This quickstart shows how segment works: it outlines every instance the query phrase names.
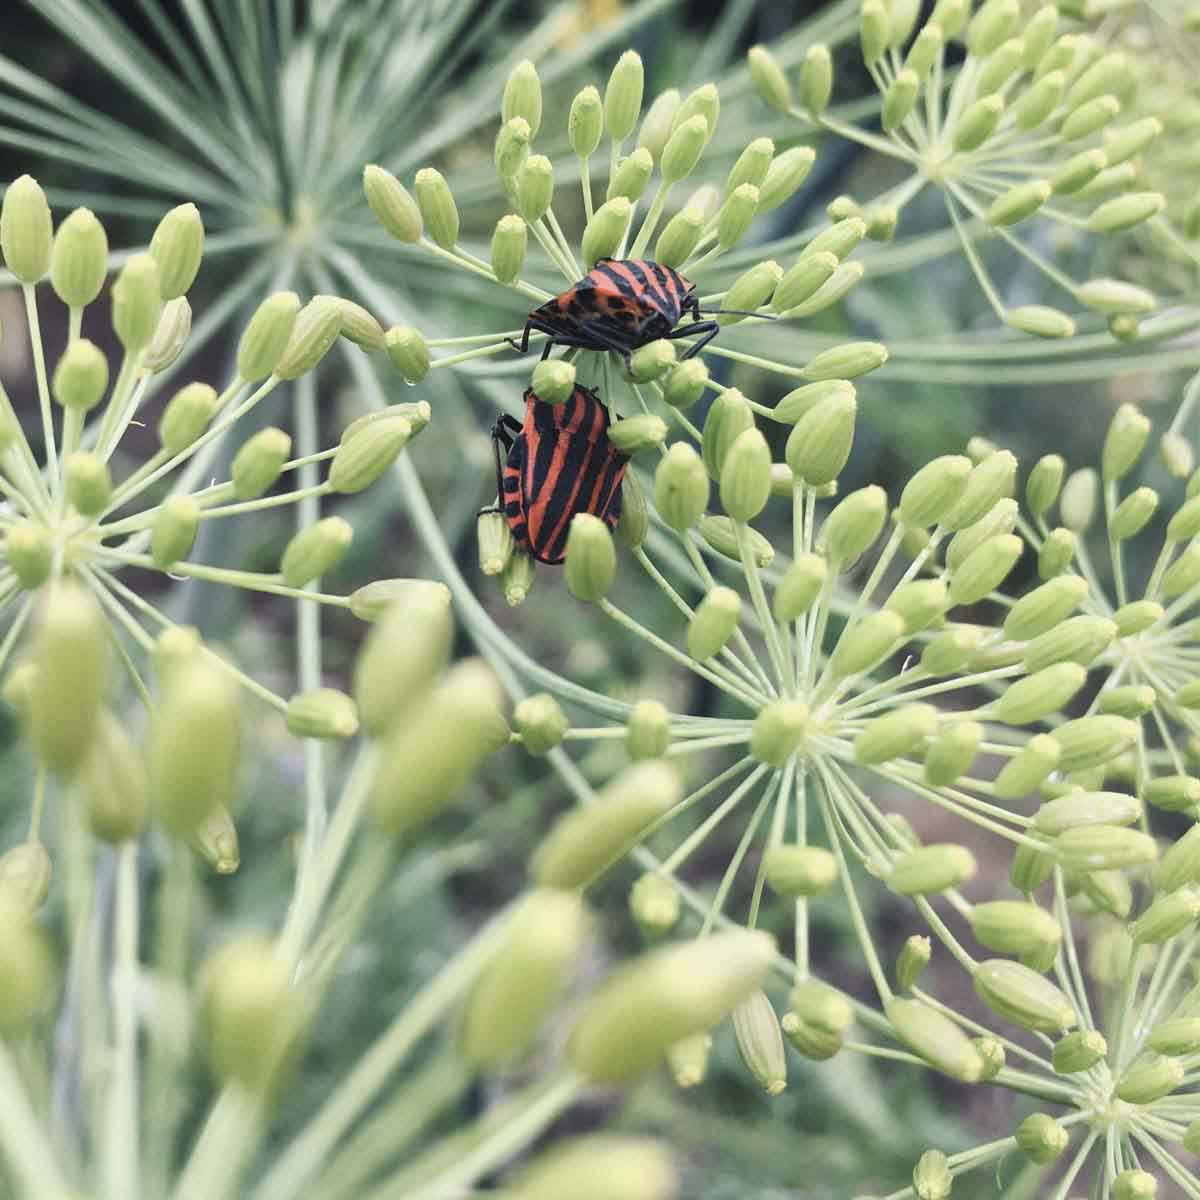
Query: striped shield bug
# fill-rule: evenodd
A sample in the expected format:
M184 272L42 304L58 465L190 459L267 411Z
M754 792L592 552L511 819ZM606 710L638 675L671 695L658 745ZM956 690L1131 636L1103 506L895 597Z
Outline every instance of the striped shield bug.
M621 356L630 370L632 352L645 344L664 338L698 337L682 357L687 358L697 353L720 330L717 321L702 320L695 286L672 268L647 260L618 260L601 258L583 279L532 312L528 317L520 343L511 342L522 354L528 352L531 332L548 334L542 357L546 357L554 345L598 351L612 350ZM690 312L694 322L681 329L675 328L682 317Z
M525 417L521 424L507 414L500 416L492 431L499 503L517 544L542 563L557 564L563 562L571 519L580 512L591 513L614 529L621 511L621 486L628 460L608 441L609 413L595 392L577 385L571 397L560 406L541 402L531 388L525 392Z

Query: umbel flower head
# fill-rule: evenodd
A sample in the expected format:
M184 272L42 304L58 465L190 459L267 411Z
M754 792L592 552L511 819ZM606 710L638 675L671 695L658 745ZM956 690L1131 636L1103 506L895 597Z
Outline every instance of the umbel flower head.
M986 0L973 10L968 0L941 0L922 24L919 6L890 6L878 0L864 0L859 21L862 58L879 91L882 136L842 121L826 109L833 89L829 49L818 44L809 48L794 89L765 46L750 51L750 69L766 101L806 123L865 145L910 167L911 176L861 209L849 196L833 201L832 211L843 217L858 214L890 235L906 209L928 185L940 190L946 214L982 291L999 319L1018 331L1049 338L1069 337L1075 330L1074 316L1054 305L1006 303L983 258L980 235L991 235L1034 266L1061 296L1108 319L1122 339L1137 336L1130 319L1154 310L1157 299L1144 289L1113 286L1108 279L1077 279L1027 233L1035 218L1055 222L1070 235L1114 236L1148 222L1163 230L1164 194L1146 183L1139 165L1163 130L1169 104L1160 91L1158 111L1133 110L1137 73L1131 56L1112 51L1073 27L1052 4L1025 15L1016 0ZM955 66L951 42L962 42L966 56Z
M37 182L25 175L8 187L0 211L0 244L6 264L21 286L33 355L38 423L27 429L0 387L0 529L0 610L7 630L0 647L7 697L21 712L41 769L79 776L94 803L93 829L117 842L138 834L144 821L144 789L114 775L128 759L128 736L110 711L111 677L121 669L144 700L154 691L147 668L166 690L158 724L168 730L172 719L214 721L213 744L193 762L166 748L157 793L172 798L164 822L178 834L198 837L231 803L239 690L276 709L293 732L304 737L349 738L359 728L355 704L342 693L315 685L288 699L201 644L195 631L178 625L128 577L132 570L160 572L174 580L204 580L346 609L372 618L386 595L402 593L402 583L371 585L352 596L326 595L314 582L339 565L354 530L341 516L311 516L288 542L276 571L252 572L193 561L200 525L363 490L379 477L429 419L428 404L411 402L350 426L338 446L297 458L287 432L270 426L247 437L233 456L229 479L210 479L213 450L279 385L308 376L340 336L381 348L383 332L364 309L329 295L304 302L286 290L263 299L240 337L233 376L220 392L202 381L166 383L191 331L191 310L186 294L201 264L205 231L197 208L186 203L165 214L147 252L130 256L108 292L120 358L112 363L89 336L90 305L104 290L107 267L106 231L90 210L76 209L54 229L50 209ZM41 329L39 284L48 274L51 292L67 307L68 339L57 358L49 357ZM140 464L114 471L127 432L158 405L156 448ZM210 855L224 870L236 867L236 843ZM32 630L31 651L21 649L24 632ZM324 480L313 477L320 463L329 463Z

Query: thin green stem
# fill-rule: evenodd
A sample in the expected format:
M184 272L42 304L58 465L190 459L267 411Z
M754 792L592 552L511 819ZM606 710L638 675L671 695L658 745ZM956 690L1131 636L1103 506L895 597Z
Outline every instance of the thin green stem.
M32 351L42 424L47 470L53 482L54 492L57 496L61 487L56 440L45 359L44 345L40 328L34 284L24 283L22 288Z

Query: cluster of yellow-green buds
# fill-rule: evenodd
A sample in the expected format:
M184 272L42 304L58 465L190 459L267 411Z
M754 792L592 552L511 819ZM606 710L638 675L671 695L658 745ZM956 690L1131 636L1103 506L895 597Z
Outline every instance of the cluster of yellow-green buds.
M922 24L919 5L863 0L860 12L861 55L880 93L883 137L841 120L828 109L833 84L830 52L824 45L810 45L794 85L765 46L749 52L750 71L764 99L773 107L907 164L913 174L868 205L840 195L828 207L835 219L857 218L889 237L904 209L930 184L941 192L949 221L984 294L1002 323L1039 337L1066 338L1076 331L1072 314L1044 304L1007 304L976 247L982 233L998 237L1086 310L1105 316L1115 337L1136 338L1138 316L1156 307L1155 297L1146 290L1108 279L1077 281L1015 228L1036 216L1059 223L1071 236L1117 234L1148 222L1163 231L1164 194L1147 186L1140 163L1163 131L1169 105L1154 112L1133 108L1137 79L1134 57L1078 30L1050 3L1025 15L1016 0L985 0L972 12L971 0L940 0Z

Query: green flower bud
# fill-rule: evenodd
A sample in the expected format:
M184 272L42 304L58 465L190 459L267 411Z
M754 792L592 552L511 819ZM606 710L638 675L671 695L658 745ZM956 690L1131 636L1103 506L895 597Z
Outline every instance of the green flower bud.
M644 493L637 477L630 472L626 472L621 482L621 510L615 530L618 542L630 549L636 549L643 544L649 529L649 513Z
M239 377L248 382L257 382L271 375L288 347L300 307L299 297L294 292L276 292L261 302L239 341L237 363Z
M1146 526L1156 512L1159 501L1158 493L1148 487L1140 487L1123 499L1109 519L1109 535L1116 540L1126 540L1135 536Z
M553 167L549 159L542 155L531 155L525 159L516 173L515 186L518 207L523 219L532 224L541 219L549 209L553 198L554 188Z
M780 1022L766 994L761 989L753 993L733 1010L732 1019L736 1043L743 1062L761 1087L770 1095L777 1095L785 1091L787 1079L787 1065Z
M725 189L727 198L743 184L750 184L757 190L765 180L775 151L774 141L767 137L760 137L751 141L739 156L726 179Z
M503 513L493 509L481 511L476 518L478 557L481 573L487 576L495 576L502 573L513 551L514 543L510 526Z
M1102 129L1115 119L1121 110L1121 104L1114 95L1102 95L1071 110L1064 119L1059 132L1062 139L1067 142L1080 140Z
M891 33L889 12L886 6L879 0L864 0L860 13L860 40L864 63L869 67L875 64L883 55L889 44Z
M390 173L378 165L368 164L363 169L363 187L368 204L373 214L388 234L406 243L415 243L420 240L423 228L421 210L407 189Z
M1086 282L1078 286L1075 293L1080 302L1092 310L1105 314L1148 313L1155 309L1157 302L1153 294L1145 289L1119 280L1098 278Z
M1058 742L1052 735L1040 734L1030 739L1022 749L1010 759L996 778L995 785L996 794L1003 798L1016 798L1027 794L1038 786L1057 767L1063 753Z
M1017 464L1015 457L1008 451L1000 450L990 454L972 469L958 502L940 518L942 526L952 532L974 524L990 512L998 501L1013 496Z
M865 765L879 764L897 757L917 754L937 732L938 714L934 707L926 704L912 703L871 719L855 739L854 746L855 756L858 762Z
M803 980L796 984L789 996L789 1017L796 1018L808 1029L822 1032L840 1037L848 1031L853 1023L853 1011L845 996L827 985L815 980ZM785 1018L785 1027L794 1024Z
M841 301L862 278L865 272L863 264L858 262L840 263L826 281L819 286L807 300L793 307L786 312L785 316L789 318L800 318L810 316Z
M75 452L64 459L63 470L66 496L71 505L82 515L88 517L96 516L108 506L112 496L112 480L107 464L96 455L89 452Z
M1151 1104L1176 1090L1183 1082L1185 1074L1184 1064L1177 1059L1158 1055L1146 1055L1127 1070L1118 1081L1116 1091L1118 1098L1130 1104L1145 1105Z
M987 513L977 521L954 534L947 547L945 555L947 567L952 571L958 570L976 549L996 537L1011 533L1015 527L1018 507L1013 499L1006 497L997 501Z
M985 218L989 224L999 226L1011 226L1033 215L1050 197L1052 191L1051 182L1042 179L1032 181L1009 188L995 199L986 211Z
M661 938L676 925L681 914L681 904L678 890L667 878L649 870L638 879L630 890L629 905L631 913L646 938Z
M1050 179L1054 193L1061 195L1074 194L1092 182L1108 164L1107 155L1101 150L1094 148L1077 153L1066 161Z
M243 501L255 499L266 493L278 479L291 452L291 438L283 431L274 427L268 427L246 440L234 457L231 471L234 493L237 499Z
M1042 804L1035 817L1033 829L1050 837L1056 837L1070 829L1090 825L1114 825L1121 826L1133 824L1141 815L1141 806L1136 798L1122 793L1071 791Z
M1136 740L1139 728L1136 723L1116 716L1101 716L1097 715L1073 720L1057 727L1053 734L1061 749L1060 769L1068 774L1107 762L1125 752Z
M931 20L925 24L912 44L904 60L904 68L913 72L919 80L924 81L935 62L943 52L945 37L940 25Z
M531 133L529 124L523 117L514 117L500 126L494 146L493 159L498 177L510 190L520 168L525 161L528 154Z
M1200 825L1194 825L1165 851L1153 878L1154 888L1161 893L1172 892L1186 885L1200 883Z
M31 840L12 847L0 857L0 905L12 906L30 916L43 904L48 893L52 872L52 863L44 846L40 841Z
M603 132L604 120L604 107L598 90L589 84L574 96L568 115L568 139L575 154L582 159L588 159L597 149Z
M687 177L695 167L707 143L710 134L709 125L703 116L697 113L676 126L664 148L659 166L664 183L669 186Z
M1079 1030L1064 1037L1055 1043L1052 1053L1052 1064L1055 1072L1061 1075L1074 1074L1088 1070L1107 1056L1108 1048L1106 1039L1097 1030Z
M1130 602L1118 609L1112 617L1117 626L1118 636L1125 637L1135 636L1151 628L1161 620L1164 614L1163 607L1155 602L1142 600Z
M966 41L969 52L977 58L985 58L1004 42L1016 29L1020 18L1020 9L1015 0L986 0L971 20L967 30Z
M1135 86L1130 63L1123 52L1116 51L1101 56L1081 71L1073 83L1066 97L1066 107L1070 109L1104 94L1114 94L1126 100L1130 98Z
M708 1031L761 986L774 957L774 941L768 934L738 930L710 936L652 952L618 972L588 999L571 1033L567 1053L572 1066L585 1077L598 1082L624 1081L653 1068L667 1048L694 1034Z
M1046 1166L1056 1161L1069 1144L1069 1131L1061 1124L1045 1113L1033 1113L1019 1123L1013 1133L1018 1147L1033 1163Z
M1151 1029L1147 1038L1149 1048L1161 1054L1172 1055L1193 1054L1200 1046L1200 1017L1179 1017L1160 1022Z
M884 1005L885 1015L902 1042L937 1070L963 1082L978 1082L983 1076L984 1064L978 1050L957 1024L921 1001L913 999L893 999Z
M193 626L170 625L156 639L153 649L153 658L154 668L159 679L165 681L178 669L189 664L204 646L198 632Z
M849 493L830 513L821 531L821 539L826 547L830 565L839 571L847 571L879 537L887 516L886 495L880 487L871 486Z
M678 109L673 118L671 129L672 134L695 115L703 116L707 127L705 145L711 140L719 118L720 108L719 92L715 84L709 83L697 88L689 94Z
M14 899L0 896L0 969L7 984L0 995L0 1028L10 1035L21 1032L47 1007L55 985L53 962L44 935L33 922L28 911ZM5 244L6 257L11 269L12 261Z
M507 79L502 98L501 115L502 123L517 117L525 119L530 126L531 136L535 136L540 126L542 114L542 95L540 82L536 68L530 60L522 60L512 71Z
M836 856L823 848L804 845L778 845L770 848L763 857L763 870L768 883L777 894L792 897L809 897L821 894L829 889L837 877L838 870Z
M604 1200L611 1196L619 1196L626 1200L669 1200L676 1195L677 1177L669 1155L661 1145L646 1138L610 1135L590 1135L567 1140L552 1151L542 1154L529 1166L520 1171L512 1183L506 1180L505 1193L512 1200L555 1200L568 1194L575 1200Z
M970 914L972 930L977 941L990 950L1013 955L1025 960L1031 958L1052 963L1062 939L1062 929L1058 922L1045 910L1030 902L1001 900L975 905Z
M611 535L604 522L588 513L578 513L572 519L568 535L565 572L568 589L578 600L594 603L602 599L611 587L616 572L616 556Z
M1148 803L1165 811L1186 812L1194 810L1200 803L1200 779L1187 775L1179 774L1159 777L1147 780L1142 789L1142 797Z
M1110 164L1118 165L1142 153L1159 135L1163 129L1163 123L1156 117L1146 117L1120 129L1109 129L1104 132L1104 149Z
M644 85L644 69L640 55L628 49L620 58L611 72L604 95L604 113L607 132L614 142L620 142L632 132L640 115Z
M1080 615L1063 621L1029 641L1024 652L1024 661L1028 672L1037 672L1055 663L1069 662L1087 666L1110 645L1116 635L1116 624L1109 619L1090 615Z
M828 569L825 559L815 554L805 553L796 559L776 586L772 603L773 613L776 620L782 623L796 620L809 609L825 585Z
M1055 860L1051 854L1041 850L1035 849L1027 844L1021 844L1015 849L1010 867L1010 881L1016 889L1028 895L1035 891L1045 883L1054 872Z
M1200 918L1200 893L1193 888L1184 887L1153 902L1132 926L1131 931L1135 943L1160 944L1180 934Z
M513 725L527 751L536 756L541 756L560 745L569 727L569 723L556 699L548 693L538 693L520 701L513 711Z
M1090 468L1080 468L1068 477L1062 491L1060 502L1060 509L1064 525L1073 532L1080 533L1086 530L1092 522L1095 513L1098 478L1096 472Z
M577 893L542 888L527 895L512 914L501 941L476 980L467 999L459 1033L459 1050L467 1064L490 1071L515 1063L528 1051L555 1006L560 1002L590 932L590 919Z
M1173 515L1167 526L1166 541L1171 542L1188 541L1200 534L1200 495L1186 501Z
M834 224L814 237L804 249L802 257L831 253L840 260L846 257L855 249L867 232L866 222L857 214L839 219ZM869 342L863 345L874 345Z
M1057 30L1059 15L1058 9L1053 5L1047 5L1039 9L1024 25L1023 36L1025 47L1022 64L1027 71L1033 70L1049 48L1054 39Z
M54 397L64 408L86 413L99 404L107 388L109 375L108 362L102 351L88 339L76 338L64 351L57 364L52 377L52 389Z
M776 285L771 307L778 313L787 312L807 300L832 276L838 265L838 258L827 250L815 253L804 253L790 270L784 273Z
M755 427L753 413L744 395L736 389L725 389L713 402L705 419L702 442L703 460L709 474L719 480L725 459L735 441L744 433Z
M63 303L73 308L82 308L94 301L101 291L107 272L108 242L104 228L90 209L80 207L74 210L60 225L54 237L50 263L51 284L56 294Z
M247 937L224 946L203 965L201 973L201 1019L210 1065L219 1079L237 1084L250 1093L262 1092L270 1088L293 1051L304 1023L298 994L291 989L288 967L272 942L256 937Z
M1074 575L1061 575L1050 580L1022 596L1010 609L1002 627L1005 637L1020 641L1024 641L1054 634L1087 595L1088 585L1082 577ZM1069 653L1066 657L1077 662L1081 660ZM1057 639L1051 638L1049 644L1058 646Z
M687 633L687 647L689 655L696 660L703 662L715 657L725 646L737 628L741 610L741 601L738 593L727 587L719 586L709 590L695 611L689 623Z
M153 716L149 748L149 773L157 817L170 833L180 837L193 831L219 806L230 807L234 799L240 755L240 706L235 682L207 654L195 654L165 677L162 698Z
M697 245L705 224L705 218L700 209L692 205L688 205L668 221L656 243L655 259L662 264L678 268L690 257Z
M981 63L974 94L981 96L1000 91L1012 76L1020 69L1025 53L1024 39L1018 37L1011 37L992 50Z
M417 204L429 236L435 244L444 249L451 249L457 242L459 230L459 216L452 193L443 175L437 169L426 167L417 172L414 183Z
M111 293L113 329L126 352L137 353L150 343L158 323L163 303L160 291L160 275L157 261L149 253L138 253L129 257L113 284Z
M308 302L296 315L289 340L274 367L274 374L281 380L296 379L314 369L333 346L342 330L342 308L333 298L317 296Z
M1137 830L1107 825L1083 825L1069 829L1055 839L1053 847L1061 862L1070 867L1089 872L1124 869L1153 863L1157 857L1157 848L1153 838Z
M697 522L698 532L711 549L736 563L741 561L738 539L733 522L726 516L704 515ZM745 527L741 532L750 545L750 556L758 567L766 568L774 559L774 548L766 538L750 527Z
M659 464L655 474L655 507L669 526L681 533L692 526L702 516L707 505L709 488L708 474L700 457L688 442L675 442Z
M807 177L815 161L815 151L809 146L797 146L784 151L773 158L760 190L757 212L761 214L778 208L796 193Z
M523 603L532 587L535 580L536 569L535 562L529 554L519 548L515 548L501 577L501 586L507 603L513 607Z
M1056 1034L1067 1031L1077 1024L1078 1018L1068 997L1047 978L1018 962L992 959L978 964L973 974L975 989L979 996L995 1014L1025 1029Z
M1087 678L1086 668L1074 662L1060 661L1043 668L1009 686L991 706L991 716L1004 724L1021 725L1038 721L1065 706L1083 688Z
M888 86L883 95L882 117L882 126L885 132L891 132L899 128L912 112L915 106L920 87L920 79L914 71L904 68L895 77Z
M1061 70L1054 70L1040 77L1019 96L1013 107L1015 125L1022 131L1030 131L1042 124L1059 105L1066 86L1066 73Z
M947 724L932 741L925 756L924 777L927 783L938 787L952 784L969 770L975 759L983 733L982 725L970 720L960 720Z
M747 56L748 65L753 82L759 93L767 104L785 113L790 110L792 103L791 88L784 71L775 58L765 46L757 45L749 50Z
M736 245L748 230L756 211L758 200L758 187L748 183L742 183L729 194L719 214L717 227L718 245L721 250L727 250Z
M413 425L407 417L393 416L371 421L340 444L332 462L327 481L333 491L343 494L355 493L363 490L379 479L392 464L413 436Z
M949 1200L952 1191L953 1179L946 1155L938 1150L928 1150L922 1154L913 1172L913 1190L918 1200Z
M1170 600L1189 591L1200 583L1200 548L1188 547L1163 575L1161 588L1164 598Z
M769 703L760 710L752 725L750 748L751 754L762 762L775 767L782 767L804 741L809 715L809 707L800 701L778 700Z
M964 846L946 843L922 846L904 853L897 858L886 880L890 889L905 896L934 894L955 888L974 877L977 868L974 855Z
M618 196L623 196L634 202L641 198L646 189L653 171L654 161L650 151L643 147L638 147L633 153L622 159L616 171L611 177L605 198L611 200Z
M181 296L167 302L163 307L153 338L143 352L140 364L142 371L152 374L161 373L179 357L191 332L192 310L186 298Z
M930 580L912 580L897 587L886 602L885 608L898 613L903 617L907 634L913 634L927 628L937 622L944 613L947 603L947 592L943 579Z
M163 503L152 526L151 553L155 566L164 571L168 570L179 560L186 557L191 551L197 535L200 517L200 507L192 496L169 496Z
M752 520L760 514L770 496L770 450L765 438L757 428L748 428L737 436L723 457L720 472L720 493L723 506L734 521L744 522Z
M608 438L613 447L622 455L630 457L644 450L660 447L668 434L666 424L659 416L652 414L639 414L632 417L617 420L610 425L608 432Z
M1065 528L1056 528L1046 537L1038 557L1038 573L1040 578L1047 580L1057 577L1068 569L1074 558L1076 541L1074 533Z
M1004 98L997 94L991 94L976 100L968 105L954 125L952 138L954 150L960 153L970 152L984 144L994 131L1005 110Z
M357 345L367 350L379 350L384 348L385 342L384 330L377 319L364 307L349 300L336 296L322 297L337 305L341 313L341 335Z
M157 225L149 246L149 254L158 262L161 294L163 301L170 301L184 295L194 281L202 259L204 238L204 225L195 204L187 203L170 210Z
M600 258L611 257L616 253L624 238L632 215L632 204L624 197L616 197L597 208L583 233L581 247L585 264L591 269Z
M1151 427L1148 418L1131 404L1123 404L1118 409L1110 422L1102 454L1102 478L1106 483L1121 479L1134 465L1144 449Z
M1052 72L1060 72L1064 75L1074 67L1077 55L1084 58L1087 52L1086 39L1077 34L1064 34L1055 39L1039 59L1034 70L1034 78L1039 79Z
M905 635L904 619L897 613L885 610L865 617L855 625L849 635L844 631L840 637L831 656L830 671L835 679L845 679L870 670L895 650Z
M172 457L187 449L204 433L218 408L218 396L214 389L206 384L196 382L187 385L179 390L167 405L160 420L158 430L160 444L163 450Z
M626 747L631 759L635 761L660 758L665 754L670 743L670 719L668 710L661 702L653 700L643 700L636 703L631 710L626 724Z
M954 572L950 581L950 598L953 605L974 603L986 597L1008 576L1023 552L1024 544L1020 537L1010 534L993 537L971 553L959 569Z
M33 178L26 174L13 181L5 191L0 213L0 250L10 271L22 284L34 284L44 277L51 265L53 226L50 209L43 191Z
M359 724L357 709L351 697L340 691L330 688L319 688L290 697L284 719L290 733L298 737L314 738L349 739L358 732Z
M1094 911L1111 915L1119 921L1126 920L1132 908L1132 888L1126 876L1118 869L1084 872L1068 871L1067 878L1072 887L1077 887L1086 901Z
M341 562L353 539L353 527L342 518L336 516L323 519L295 534L288 543L283 556L280 569L285 585L294 588L300 588L332 570Z
M220 876L235 873L240 865L240 852L236 828L227 810L219 807L195 830L188 835L187 840L193 851L202 857L212 870Z
M1158 1193L1158 1185L1155 1177L1142 1170L1130 1168L1119 1172L1114 1180L1112 1195L1114 1200L1154 1200Z
M937 524L942 516L956 507L963 494L972 471L970 460L960 455L947 455L933 460L915 473L902 492L899 509L902 522L910 527L925 528Z
M910 991L931 959L931 942L929 936L913 935L907 939L898 956L895 971L897 987L901 991Z
M771 298L782 278L784 273L776 262L770 260L758 264L742 274L725 294L722 303L734 309L753 312L767 303ZM741 313L730 313L719 318L722 326L735 324L746 319ZM699 363L699 358L687 361Z

